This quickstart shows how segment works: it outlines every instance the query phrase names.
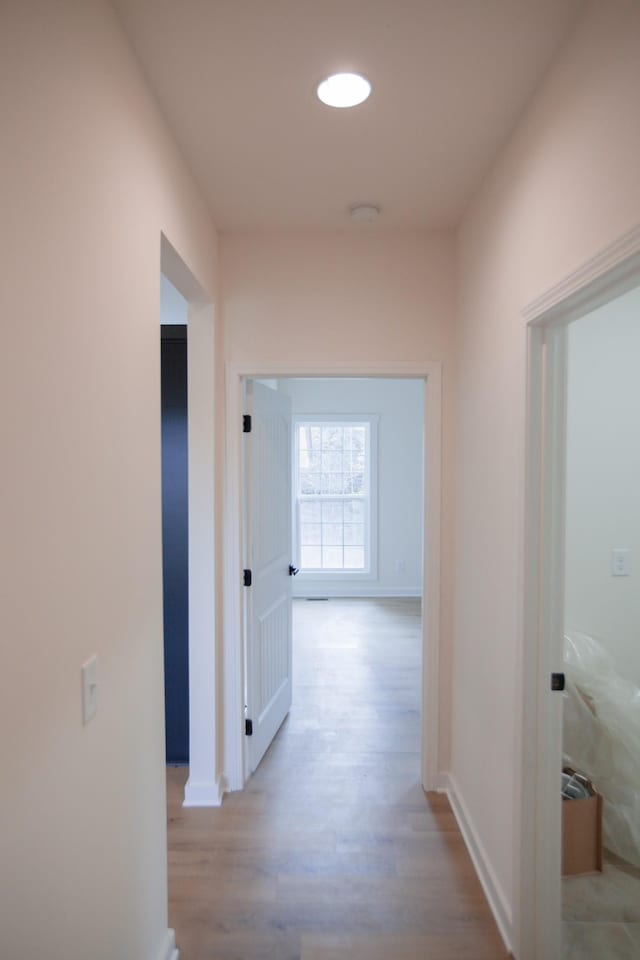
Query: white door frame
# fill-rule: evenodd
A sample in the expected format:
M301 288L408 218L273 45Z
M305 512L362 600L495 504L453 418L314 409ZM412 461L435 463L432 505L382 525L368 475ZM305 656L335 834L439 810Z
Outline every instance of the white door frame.
M223 732L224 790L240 790L245 782L243 606L242 592L242 386L245 379L363 377L419 379L425 380L424 401L424 490L422 668L422 723L421 778L426 790L440 789L443 783L438 752L438 739L441 702L439 697L440 603L441 453L441 363L436 361L411 362L389 361L314 361L282 362L264 360L252 362L229 362L226 366L226 442L224 556L223 707L224 727Z
M567 325L640 284L640 226L624 235L525 308L522 314L528 328L528 367L524 549L522 621L524 642L522 661L523 714L520 742L521 772L514 838L515 876L519 877L519 894L516 902L515 939L517 960L557 960L561 955L561 827L560 772L562 756L562 697L550 691L550 672L563 669L562 638L564 631L564 550L567 356Z
M215 610L215 468L214 455L215 433L215 312L213 303L167 238L161 235L161 271L188 302L187 363L188 375L188 542L189 690L189 777L185 787L184 806L214 806L220 804L222 795L218 776L219 762L216 732L217 672Z

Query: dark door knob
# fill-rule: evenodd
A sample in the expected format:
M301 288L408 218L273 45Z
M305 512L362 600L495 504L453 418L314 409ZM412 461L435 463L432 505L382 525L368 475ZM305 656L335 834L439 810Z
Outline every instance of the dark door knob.
M298 574L300 569L296 568L293 564L289 564L289 574L290 576L294 576Z

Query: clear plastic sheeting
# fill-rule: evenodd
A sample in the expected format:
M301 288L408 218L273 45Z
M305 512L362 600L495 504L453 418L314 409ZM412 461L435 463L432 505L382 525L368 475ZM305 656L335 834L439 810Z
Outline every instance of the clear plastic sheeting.
M587 776L604 799L603 827L605 847L632 864L640 867L640 689L617 673L613 660L601 642L585 634L574 633L564 638L564 657L566 681L564 697L564 739L563 748L565 764Z

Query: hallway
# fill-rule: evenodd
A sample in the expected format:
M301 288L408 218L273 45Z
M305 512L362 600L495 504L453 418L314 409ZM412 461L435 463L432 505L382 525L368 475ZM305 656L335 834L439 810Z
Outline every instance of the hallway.
M169 923L175 929L181 960L485 960L507 957L445 796L426 796L419 785L420 611L417 599L337 600L294 603L294 706L259 768L243 792L226 796L221 809L183 809L181 805L186 768L168 769Z

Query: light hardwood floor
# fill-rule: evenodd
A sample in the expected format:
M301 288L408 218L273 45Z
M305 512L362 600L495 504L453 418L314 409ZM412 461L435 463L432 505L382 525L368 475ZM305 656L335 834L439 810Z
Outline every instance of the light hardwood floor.
M338 600L294 603L294 705L260 767L243 792L228 795L219 809L183 809L181 805L186 769L168 769L169 915L184 960L503 960L505 952L445 796L425 795L419 784L419 694L420 670L419 603L414 600Z
M640 869L605 850L603 872L599 874L563 878L563 960L637 960L640 955Z

